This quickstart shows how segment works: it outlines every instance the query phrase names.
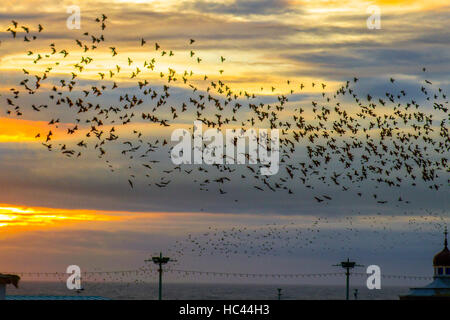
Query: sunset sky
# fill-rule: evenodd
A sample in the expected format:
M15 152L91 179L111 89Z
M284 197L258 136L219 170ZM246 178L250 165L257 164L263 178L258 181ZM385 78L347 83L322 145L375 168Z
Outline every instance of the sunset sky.
M185 269L255 272L329 272L333 264L349 256L365 265L378 264L386 273L431 275L431 257L442 249L442 227L449 222L450 195L448 185L436 193L423 186L394 190L394 197L403 196L411 200L410 205L391 203L383 206L336 190L327 190L336 200L326 205L315 203L312 191L298 186L294 197L284 193L262 194L241 182L233 181L228 195L201 191L186 177L175 178L169 189L146 188L144 182L130 190L126 170L110 171L96 153L89 151L80 159L66 157L57 152L48 152L35 137L37 133L46 134L49 119L61 117L61 123L53 131L54 144L75 143L79 136L68 137L65 132L75 125L66 111L32 112L30 104L45 104L53 83L58 83L58 76L69 76L81 56L91 56L95 62L76 78L85 89L99 82L99 72L107 72L119 63L123 70L113 79L119 86L119 92L104 95L105 104L113 103L122 89L137 84L128 76L137 67L126 64L129 56L138 66L155 56L154 43L158 42L162 50L173 51L174 57L161 57L153 72L144 71L145 78L154 86L160 87L164 84L159 75L170 67L178 71L193 70L195 82L205 90L204 74L213 82L222 75L233 89L258 94L267 104L276 101L278 94L287 94L292 88L287 82L307 84L304 90L293 95L291 103L307 104L321 93L319 86L312 88L311 83L326 83L328 92L333 92L347 80L359 77L361 90L382 96L390 78L394 76L397 85L415 95L424 79L423 66L427 69L426 78L445 91L449 92L450 56L450 4L444 0L382 0L378 1L290 0L88 0L73 1L41 0L3 0L0 10L0 271L64 271L68 265L77 264L84 270L109 270L140 267L149 256L163 250L176 256L175 241L185 241L189 234L203 234L211 226L226 230L237 227L261 230L268 224L275 224L281 228L291 224L310 233L319 229L321 237L312 244L292 247L291 253L280 242L269 256L247 258L238 254L227 258L216 253L209 257L184 254L177 263ZM57 59L61 61L39 95L34 96L21 93L21 102L27 111L21 118L6 114L8 107L5 99L24 77L23 69L40 74ZM84 32L99 29L94 19L103 13L107 16L104 49L83 53L73 39L82 39ZM44 28L38 39L29 43L11 38L11 19L30 27L35 34L40 23ZM170 138L170 130L142 123L129 124L125 136L134 128L154 137ZM72 5L81 7L81 30L70 30L66 27L67 7ZM50 43L55 43L58 51L65 49L71 53L64 59L60 56L34 64L35 52L48 53ZM368 8L371 4L381 8L381 30L367 29ZM189 87L173 83L173 100L179 103L187 99ZM127 167L127 160L118 155L110 159L118 169ZM191 126L194 119L185 115L174 121L181 127ZM389 196L393 191L381 188L379 194ZM118 55L111 58L110 45L117 49ZM369 184L364 187L370 193L375 186ZM146 47L140 45L141 37L147 41ZM190 49L195 51L194 59L189 55ZM86 133L89 128L83 128L78 134ZM196 39L191 47L188 39Z

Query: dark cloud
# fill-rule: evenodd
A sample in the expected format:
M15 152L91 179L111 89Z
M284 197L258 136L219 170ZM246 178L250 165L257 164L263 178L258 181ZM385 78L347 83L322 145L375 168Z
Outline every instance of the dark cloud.
M418 275L432 275L431 263L433 255L442 249L442 235L439 230L431 229L411 231L384 229L371 230L362 228L357 232L350 232L346 229L321 227L320 237L310 236L305 225L299 229L315 240L310 243L304 239L287 243L281 239L274 241L272 250L262 257L254 256L250 258L240 254L232 254L226 259L218 252L207 249L207 257L199 256L197 251L192 251L185 235L173 235L158 231L146 232L138 231L132 226L110 231L77 228L66 230L29 231L25 234L2 235L2 250L0 254L4 270L53 272L58 271L64 272L68 265L77 264L84 271L105 270L103 271L136 269L145 265L144 261L161 250L179 261L172 265L179 269L228 272L277 273L293 273L332 272L333 266L347 256L366 266L374 264L380 266L383 274ZM254 245L252 236L246 243L236 240L240 252L247 250L251 251ZM180 255L174 251L175 240L181 240L186 246L186 254ZM190 281L190 278L182 277L178 279L168 272L167 279L174 281ZM327 278L325 284L342 283L342 278ZM353 285L359 284L364 285L366 279L357 277L352 280ZM392 283L390 279L383 279L383 286ZM265 279L258 279L263 283L271 280ZM360 268L357 272L365 272L365 268ZM314 279L313 283L317 284L320 279ZM209 280L221 281L217 277ZM241 227L247 225L240 222ZM261 227L257 232L263 232Z
M289 1L285 0L234 0L236 1L226 3L220 2L198 0L191 2L184 2L181 8L202 12L220 14L229 14L237 16L258 15L269 15L299 12L298 7L293 7L289 5Z

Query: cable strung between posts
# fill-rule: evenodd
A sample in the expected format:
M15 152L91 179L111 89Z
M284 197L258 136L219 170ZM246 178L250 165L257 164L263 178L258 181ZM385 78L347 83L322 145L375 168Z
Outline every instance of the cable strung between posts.
M187 276L190 275L195 275L223 277L223 276L230 277L242 277L265 278L312 278L323 277L344 276L345 274L341 272L323 273L312 273L304 274L306 273L284 274L262 273L247 273L231 272L209 271L175 269L174 269L168 269L163 271L180 274ZM82 276L86 277L98 275L120 275L124 276L139 275L144 275L149 273L153 273L157 274L157 270L145 269L135 269L131 270L96 271L86 271L82 272ZM16 274L22 277L30 276L43 277L66 277L68 274L64 272L4 272L7 273ZM430 280L434 277L428 276L402 275L381 274L381 278L392 279L417 280ZM368 274L364 273L353 272L352 275L359 276L368 276Z

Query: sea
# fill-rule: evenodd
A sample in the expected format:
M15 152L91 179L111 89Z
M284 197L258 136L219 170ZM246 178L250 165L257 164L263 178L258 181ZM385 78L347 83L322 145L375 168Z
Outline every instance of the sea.
M237 284L189 283L163 283L163 299L172 300L247 300L251 299L260 300L278 300L278 288L282 289L280 299L295 300L336 300L345 299L345 287L337 285L313 285ZM7 295L39 295L50 296L54 295L75 296L99 296L116 300L152 300L158 298L158 283L128 283L106 282L84 282L82 291L68 290L64 282L28 281L21 281L18 289L8 285ZM350 300L398 300L399 296L407 293L409 288L401 286L383 287L378 290L370 290L365 287L357 287L353 286L350 290ZM358 292L355 298L355 288Z

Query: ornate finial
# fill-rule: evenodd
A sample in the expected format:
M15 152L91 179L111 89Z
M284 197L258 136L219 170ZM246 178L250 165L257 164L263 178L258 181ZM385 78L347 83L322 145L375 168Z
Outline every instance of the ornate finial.
M448 244L447 239L448 232L447 230L447 226L445 226L445 229L444 234L445 236L444 245L446 249Z

